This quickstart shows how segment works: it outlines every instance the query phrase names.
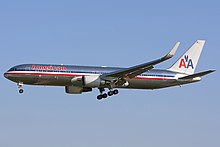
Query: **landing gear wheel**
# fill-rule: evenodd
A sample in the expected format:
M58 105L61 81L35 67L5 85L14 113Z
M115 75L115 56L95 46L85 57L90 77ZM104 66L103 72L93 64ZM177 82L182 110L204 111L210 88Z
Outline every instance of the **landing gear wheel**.
M23 93L25 91L23 89L19 89L19 93Z
M98 95L97 98L97 100L100 100L104 97L102 95Z
M104 98L107 98L108 95L105 93L101 96Z
M114 95L118 94L120 92L116 89L113 91Z
M112 96L114 94L113 91L109 91L108 94L108 96Z

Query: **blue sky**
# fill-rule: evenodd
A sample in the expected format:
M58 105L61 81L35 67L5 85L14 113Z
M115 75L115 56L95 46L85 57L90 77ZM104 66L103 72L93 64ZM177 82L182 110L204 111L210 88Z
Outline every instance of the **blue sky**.
M21 95L18 93L16 84L9 81L2 76L11 66L24 63L44 63L90 65L123 66L127 67L155 59L165 54L178 40L182 43L174 58L157 66L157 68L166 68L173 64L197 39L206 39L206 44L196 71L201 71L209 69L219 69L219 49L220 45L219 36L220 17L219 1L143 1L139 0L133 1L100 1L96 0L90 1L22 1L10 1L0 1L0 40L1 60L0 119L0 147L46 147L50 146L57 147L63 146L68 147L76 146L81 147L96 146L114 147L112 146L129 147L137 146L142 147L150 146L155 147L197 147L220 146L220 122L219 75L218 71L206 77L199 83L159 90L120 90L120 94L103 101L96 101L97 90L95 88L93 92L80 95L65 95L63 87L24 86L25 93Z

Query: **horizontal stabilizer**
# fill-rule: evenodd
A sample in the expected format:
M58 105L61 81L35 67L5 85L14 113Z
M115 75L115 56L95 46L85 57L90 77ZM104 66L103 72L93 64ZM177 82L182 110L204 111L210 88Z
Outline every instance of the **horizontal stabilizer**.
M209 70L207 71L198 73L187 76L179 78L180 79L192 79L198 77L204 76L211 73L217 71L215 70Z

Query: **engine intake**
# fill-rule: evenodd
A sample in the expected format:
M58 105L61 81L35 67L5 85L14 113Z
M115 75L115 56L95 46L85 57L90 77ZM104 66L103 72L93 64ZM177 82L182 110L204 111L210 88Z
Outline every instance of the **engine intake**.
M72 82L74 86L84 87L88 87L95 88L105 84L107 83L103 80L101 80L99 75L90 75L88 76L81 76L72 78L71 81Z
M83 83L85 87L92 87L93 88L98 87L105 84L105 81L100 79L99 75L93 75L89 76L84 76L83 79Z

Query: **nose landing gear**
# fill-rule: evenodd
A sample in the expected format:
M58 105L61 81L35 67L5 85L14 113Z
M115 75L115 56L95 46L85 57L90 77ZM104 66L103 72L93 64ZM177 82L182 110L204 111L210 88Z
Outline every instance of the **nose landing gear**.
M24 92L23 87L23 83L19 82L17 85L19 90L19 93L23 93Z
M23 89L19 89L19 93L23 93L25 91Z

